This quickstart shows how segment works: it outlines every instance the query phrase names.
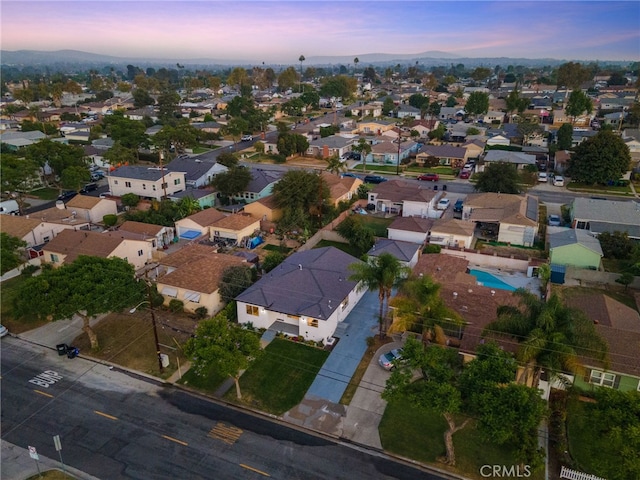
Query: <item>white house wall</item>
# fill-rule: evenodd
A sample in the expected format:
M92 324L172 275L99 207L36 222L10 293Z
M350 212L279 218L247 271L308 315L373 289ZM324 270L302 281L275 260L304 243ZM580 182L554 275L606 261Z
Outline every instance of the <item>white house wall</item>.
M409 231L394 229L388 229L388 239L393 240L405 241L418 244L423 244L427 237L427 232L417 232Z
M421 202L411 201L406 200L403 202L402 217L408 217L415 216L423 218L439 218L439 213L438 215L434 206L431 202Z

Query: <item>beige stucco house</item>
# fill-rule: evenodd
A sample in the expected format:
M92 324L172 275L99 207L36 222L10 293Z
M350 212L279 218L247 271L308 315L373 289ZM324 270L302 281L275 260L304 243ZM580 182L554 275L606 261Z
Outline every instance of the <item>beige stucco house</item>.
M225 214L213 208L208 208L179 220L175 222L175 233L178 237L189 240L192 240L201 236L209 237L209 227L217 221L225 217Z
M282 209L276 206L273 194L268 196L261 198L244 206L244 212L249 214L253 217L264 221L275 222L282 218L283 213Z
M234 214L224 217L210 225L210 240L215 241L223 239L230 240L237 242L250 238L256 231L260 229L260 220L250 215L244 214Z
M96 197L85 195L77 195L66 203L66 209L70 211L75 211L78 218L83 219L91 223L102 223L105 215L117 215L117 202L111 199L103 199Z
M433 244L463 248L471 248L474 237L475 223L457 219L440 219L435 221L431 229L429 243Z

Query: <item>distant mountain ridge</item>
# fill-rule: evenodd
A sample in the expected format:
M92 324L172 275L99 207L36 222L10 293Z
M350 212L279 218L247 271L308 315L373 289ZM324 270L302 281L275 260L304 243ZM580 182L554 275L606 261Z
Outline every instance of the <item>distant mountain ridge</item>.
M0 61L3 65L26 66L46 66L63 65L120 66L124 67L128 64L139 66L173 67L177 64L193 66L249 66L262 64L262 60L197 58L135 58L119 57L75 50L42 51L30 50L20 50L16 51L0 50ZM304 65L352 65L355 58L359 60L359 69L370 65L379 66L389 66L398 64L417 63L428 66L446 65L453 61L470 66L490 66L510 64L527 66L546 65L558 65L570 59L538 59L495 57L474 58L462 57L442 51L426 51L419 53L411 54L369 53L356 55L312 56L305 59ZM279 66L284 65L298 65L298 58L285 62L271 62L267 65ZM625 62L601 62L600 63L620 64Z

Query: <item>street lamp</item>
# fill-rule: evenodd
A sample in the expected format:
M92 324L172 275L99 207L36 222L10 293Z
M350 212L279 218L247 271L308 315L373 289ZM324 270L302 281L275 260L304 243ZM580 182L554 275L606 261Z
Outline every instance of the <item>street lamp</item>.
M156 351L160 373L164 373L164 368L162 362L162 358L160 350L159 340L155 315L155 310L151 301L152 300L146 300L133 307L130 311L131 314L135 313L138 307L144 304L148 303L150 307L151 316L153 328L155 343ZM150 286L147 282L147 287L149 298L151 298L151 291Z

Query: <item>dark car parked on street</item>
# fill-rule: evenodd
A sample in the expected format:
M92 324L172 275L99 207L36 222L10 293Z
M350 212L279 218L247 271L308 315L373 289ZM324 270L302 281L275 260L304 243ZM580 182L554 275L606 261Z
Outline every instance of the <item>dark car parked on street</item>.
M57 200L61 200L61 201L65 202L75 197L78 193L79 192L73 191L66 191L62 193L57 197Z
M379 184L387 181L388 179L384 178L384 177L376 175L368 175L364 177L364 183L375 184Z

